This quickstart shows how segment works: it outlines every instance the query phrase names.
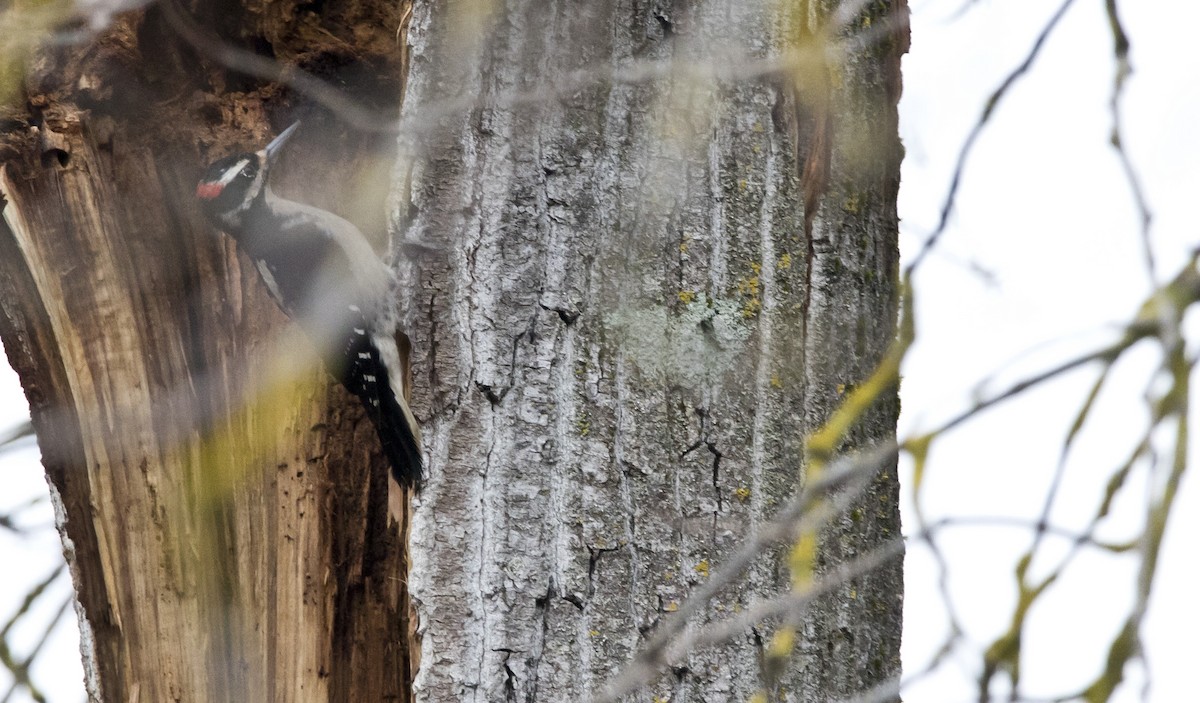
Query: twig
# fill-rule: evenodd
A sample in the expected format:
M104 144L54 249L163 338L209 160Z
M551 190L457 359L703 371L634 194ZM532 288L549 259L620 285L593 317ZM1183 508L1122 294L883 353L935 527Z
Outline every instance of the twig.
M1126 79L1131 75L1132 69L1129 59L1130 42L1119 17L1116 0L1106 0L1105 5L1114 42L1114 53L1116 68L1109 105L1112 119L1111 143L1117 154L1130 190L1139 213L1141 238L1146 267L1152 284L1157 284L1155 260L1150 235L1152 216L1140 180L1124 145L1122 125L1121 99Z
M1015 68L989 97L981 114L960 150L953 174L951 184L943 203L938 224L907 268L909 273L915 271L928 253L935 247L946 229L962 178L967 159L972 151L976 141L991 118L996 108L1012 87L1032 66L1048 38L1074 0L1064 0L1037 38L1022 63Z

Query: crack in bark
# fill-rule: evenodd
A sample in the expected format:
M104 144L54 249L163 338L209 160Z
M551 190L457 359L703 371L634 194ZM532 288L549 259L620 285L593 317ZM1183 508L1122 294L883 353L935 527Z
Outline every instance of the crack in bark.
M767 681L767 653L764 638L762 634L757 626L752 626L750 630L757 661L759 668L760 681Z
M597 565L601 556L605 554L619 551L619 547L610 548L594 547L588 546L589 556L589 560L587 577L588 581L588 586L586 594L589 599L595 594L595 574ZM577 597L572 601L582 612L583 606ZM563 598L570 600L567 596Z
M544 310L556 313L565 326L572 326L582 314L578 311L569 309L558 306L549 306L539 301L538 305Z
M701 418L701 436L709 452L713 455L712 468L712 483L716 505L714 513L714 539L717 515L721 512L723 505L719 484L720 470L720 462L724 454L717 447L717 443L711 438L713 426L710 414L703 408L697 408L696 412Z
M538 698L539 678L538 671L545 652L545 644L548 638L549 626L550 605L556 592L555 584L552 578L547 586L546 595L535 598L535 618L540 620L541 627L538 632L539 638L534 651L527 662L531 678L526 697L527 703L535 703Z
M675 29L674 24L667 13L662 8L655 8L652 13L654 18L658 23L663 35L664 40L671 40L675 34Z
M474 385L478 391L486 397L490 404L494 407L499 405L511 387L506 387L498 394L493 387L477 380Z
M584 612L585 606L584 601L574 594L566 594L561 597L561 599L575 606L580 612Z
M437 357L439 349L438 318L436 312L436 293L430 293L427 320L429 328L428 343L429 347L428 356L428 389L432 391L440 386L437 370L438 366ZM441 409L435 408L434 413Z
M714 521L717 514L721 512L723 508L723 503L719 486L720 466L720 462L723 457L723 453L719 450L714 442L707 440L705 442L708 449L713 456L712 469L712 484L717 505L714 515Z
M693 444L689 445L684 451L679 454L679 458L681 459L685 457L689 454L698 449L706 444L705 440L702 438L696 440Z
M537 313L531 317L529 327L517 335L512 340L509 358L508 383L497 391L495 386L478 381L474 382L476 389L485 396L493 407L500 405L511 390L516 386L517 382L519 348L522 340L527 340L531 344L536 343L537 339L536 327L537 323Z
M488 479L495 449L495 441L489 441L487 454L482 466L481 487L478 500L479 508L480 537L478 558L479 564L474 593L478 616L483 620L482 633L483 645L480 649L477 671L482 680L486 667L487 639L492 630L487 626L487 609L484 603L484 594L488 592L485 587L485 567L487 560L488 532L488 507L485 499L490 492ZM488 436L494 431L495 419L494 414L489 414L489 420L491 425L488 429ZM506 658L504 669L508 670ZM481 691L475 689L476 696Z
M505 674L505 701L512 703L517 702L515 682L516 676L512 669L508 666L508 661L512 654L512 650L501 649L492 651L498 651L506 653L503 663Z
M724 504L721 495L719 482L720 476L720 462L724 454L717 446L717 442L711 439L712 425L709 413L702 407L698 407L694 410L700 419L699 438L678 455L681 459L704 446L713 456L712 467L712 485L717 508L714 512L714 530L716 525L717 515L722 511Z

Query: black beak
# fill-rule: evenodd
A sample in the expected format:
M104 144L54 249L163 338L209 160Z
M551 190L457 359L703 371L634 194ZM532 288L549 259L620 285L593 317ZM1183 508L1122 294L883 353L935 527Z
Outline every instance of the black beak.
M263 150L268 165L274 161L282 147L294 133L300 125L300 121L297 121L282 132L269 143Z

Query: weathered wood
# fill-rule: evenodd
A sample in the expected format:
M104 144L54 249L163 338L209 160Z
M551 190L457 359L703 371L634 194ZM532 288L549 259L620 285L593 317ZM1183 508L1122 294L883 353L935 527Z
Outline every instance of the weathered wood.
M849 387L866 379L893 337L896 308L899 60L908 31L877 33L906 10L903 1L872 3L841 33L878 32L841 63L795 79L776 70L708 79L690 69L736 68L795 47L831 9L818 3L512 0L502 4L417 2L410 35L412 55L394 213L397 232L442 246L446 260L402 266L418 381L415 403L431 458L432 478L414 513L412 589L424 636L415 696L421 701L586 700L634 654L648 632L804 479L804 435L821 425ZM863 690L899 674L902 573L897 563L846 586L805 613L790 669L768 681L761 664L773 624L754 629L724 647L694 653L633 700L744 700L762 687L784 700L831 700ZM829 566L899 535L896 469L888 467L854 508L824 531L821 562ZM770 555L710 605L713 620L789 585L780 556ZM897 410L894 394L874 407L850 440L851 445L892 436Z
M313 158L284 161L281 191L343 213L381 239L384 186L359 187L392 159L377 139L352 135L287 91L227 72L174 37L158 7L129 14L90 42L39 50L29 62L25 114L7 115L0 143L0 182L7 225L0 233L0 336L29 398L79 599L89 697L109 701L216 701L407 700L410 671L403 525L387 524L387 475L372 428L353 400L320 370L305 341L270 302L256 273L228 239L208 229L193 204L195 180L206 161L240 147L259 147L278 124L298 115L310 119L296 149ZM229 41L285 57L395 104L399 101L401 43L394 36L402 14L395 2L323 2L323 16L297 11L303 2L248 2L195 4L194 10L218 21Z

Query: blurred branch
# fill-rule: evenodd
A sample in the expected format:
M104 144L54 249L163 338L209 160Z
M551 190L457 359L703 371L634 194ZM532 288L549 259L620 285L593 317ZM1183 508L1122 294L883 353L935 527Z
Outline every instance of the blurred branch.
M1106 357L1106 369L1087 397L1064 442L1063 457L1051 488L1056 488L1062 476L1065 457L1091 409L1102 382L1116 360L1136 342L1151 337L1158 341L1163 353L1157 376L1170 379L1170 385L1150 398L1150 420L1131 456L1110 475L1106 493L1084 534L1090 538L1107 515L1118 492L1124 487L1137 461L1150 455L1154 435L1169 422L1174 421L1172 461L1168 477L1157 496L1153 485L1142 534L1124 549L1138 549L1140 558L1135 604L1110 646L1103 671L1078 697L1097 703L1110 700L1123 678L1126 663L1143 655L1139 633L1149 602L1165 529L1187 463L1190 377L1197 361L1186 356L1182 325L1187 309L1200 299L1200 271L1197 267L1200 254L1194 254L1173 280L1151 294L1121 340ZM995 639L984 654L982 670L978 680L980 701L987 701L992 680L1000 670L1009 674L1014 694L1019 690L1022 635L1031 606L1044 594L1075 559L1083 542L1078 542L1054 566L1045 577L1034 583L1028 573L1041 545L1041 529L1030 548L1020 557L1016 571L1018 599L1008 630ZM1048 518L1049 501L1043 512L1043 522ZM1156 461L1150 461L1151 472Z
M44 697L31 681L29 673L29 668L49 639L54 630L61 621L74 601L74 597L69 595L62 603L34 646L19 665L23 675L19 679L14 671L14 681L0 703L6 703L19 688L19 686L24 686L36 701L45 701ZM4 648L7 655L7 645L0 641L0 647Z
M689 632L687 636L679 639L665 654L665 661L674 661L691 650L723 643L744 632L757 623L801 611L819 597L832 592L852 580L865 575L901 557L904 552L905 544L902 539L896 538L878 549L862 557L844 562L802 590L789 592L781 596L751 605L738 615L721 621L706 623L703 628ZM602 697L602 701L615 699Z
M1114 43L1114 55L1116 66L1109 105L1112 119L1111 143L1117 154L1140 218L1140 233L1147 271L1152 284L1156 282L1156 269L1150 234L1152 216L1140 180L1124 145L1122 120L1121 99L1126 80L1133 73L1129 59L1130 43L1119 17L1116 0L1106 0L1105 5Z
M15 658L11 650L8 637L11 630L30 610L46 591L48 587L64 573L66 566L65 562L59 564L50 574L37 584L27 593L20 606L0 631L0 661L13 675L14 681L0 703L6 703L19 687L25 687L36 701L45 701L44 697L31 680L29 668L37 654L71 602L70 598L60 608L31 652L20 661Z
M18 534L24 534L27 530L16 523L15 517L28 508L38 505L46 499L46 495L36 495L28 500L24 503L12 508L10 512L0 515L0 526Z
M1170 384L1153 402L1151 430L1161 427L1169 420L1174 422L1169 468L1166 478L1159 487L1152 484L1150 501L1146 513L1146 527L1139 541L1141 559L1136 585L1136 600L1120 632L1111 642L1103 671L1081 695L1090 702L1098 703L1109 700L1123 680L1126 663L1134 659L1144 658L1141 636L1141 628L1148 610L1165 532L1183 476L1187 469L1190 438L1190 380L1198 359L1188 357L1182 331L1183 316L1191 302L1185 296L1200 293L1200 273L1197 269L1197 254L1164 291L1158 293L1146 307L1160 306L1159 317L1167 316L1171 325L1160 337L1164 352L1160 370L1161 377L1170 378Z
M0 433L0 453L17 448L17 444L23 440L32 439L34 435L32 424L30 420L25 420Z

